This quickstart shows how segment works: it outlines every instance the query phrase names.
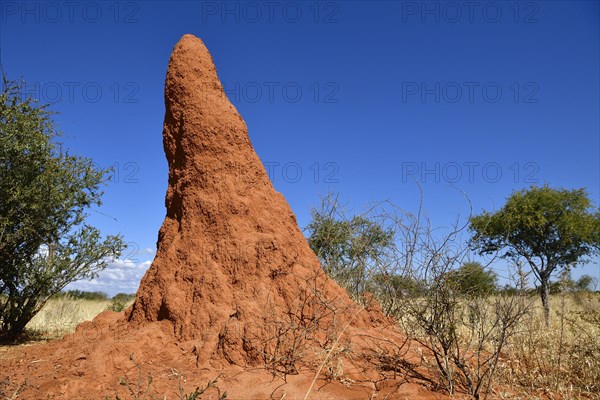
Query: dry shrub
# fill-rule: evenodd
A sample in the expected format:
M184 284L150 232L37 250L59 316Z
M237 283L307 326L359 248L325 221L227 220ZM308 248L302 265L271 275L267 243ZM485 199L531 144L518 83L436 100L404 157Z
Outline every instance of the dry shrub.
M519 296L502 296L463 298L454 296L449 288L438 288L438 292L426 297L407 302L406 314L402 321L403 326L409 337L419 344L422 364L428 368L435 379L436 386L452 394L458 391L468 393L476 399L488 397L498 385L497 371L504 349L519 329L520 322L528 312L529 303Z
M135 377L119 376L119 385L125 388L128 396L125 398L115 395L114 400L124 400L128 399L135 400L167 400L167 395L162 394L155 388L153 376L150 372L146 373L143 370L143 364L137 361L132 353L129 358L135 366ZM170 377L177 378L177 383L176 396L178 400L200 400L205 393L210 392L215 395L216 400L225 400L227 397L227 392L221 392L221 390L216 384L220 375L209 381L204 387L198 386L191 392L186 392L185 388L186 380L185 376L172 367ZM104 396L104 400L110 400L110 396Z
M380 383L391 379L401 384L409 381L413 378L423 381L435 386L435 383L427 377L419 372L420 362L416 363L409 360L414 359L411 345L411 341L407 336L402 340L397 341L368 335L360 335L367 337L371 345L369 349L366 349L362 355L366 362L367 367L373 371L377 371L379 378L373 382L376 388Z
M327 376L332 379L340 377L340 357L349 351L349 345L337 342L342 323L351 305L341 306L336 299L328 299L324 290L325 281L321 273L309 278L299 287L293 304L289 305L284 314L275 316L271 313L266 316L260 338L251 338L252 342L259 340L262 344L262 356L265 367L275 376L286 380L287 375L295 375L299 373L301 368L305 366L315 367L324 363ZM267 305L264 310L272 310Z

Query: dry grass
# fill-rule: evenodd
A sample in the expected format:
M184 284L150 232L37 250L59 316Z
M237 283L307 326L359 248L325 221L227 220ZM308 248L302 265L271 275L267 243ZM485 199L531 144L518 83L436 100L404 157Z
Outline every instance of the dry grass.
M551 296L551 326L547 328L544 321L541 303L537 295L522 298L527 310L518 321L501 350L489 398L510 399L600 399L600 293L578 292ZM469 305L460 301L455 311L449 317L448 326L456 327L456 341L452 348L450 359L461 354L460 363L469 367L469 375L473 377L486 370L480 368L480 361L485 361L494 351L498 343L498 333L489 327L494 322L493 313L495 296L483 300L485 304L479 309L482 319L475 326L465 311ZM407 312L398 319L408 336L420 343L426 343L435 334L414 328L414 319ZM422 365L428 368L435 377L437 365L431 351L422 353ZM454 370L453 375L462 392L467 391ZM444 377L438 375L435 380L440 386L444 381Z
M513 387L523 399L530 398L532 393L537 393L545 398L558 398L551 394L557 394L564 398L600 398L600 295L591 293L576 293L578 294L558 295L551 298L552 319L550 330L545 327L541 307L538 307L522 321L519 331L506 346L499 369L499 381Z
M60 337L68 333L74 332L76 326L82 322L91 320L101 312L105 310L112 304L111 300L96 300L74 299L67 297L63 297L49 300L39 313L28 323L26 327L27 331L35 335L41 335L45 337L52 338ZM130 301L126 306L131 305Z

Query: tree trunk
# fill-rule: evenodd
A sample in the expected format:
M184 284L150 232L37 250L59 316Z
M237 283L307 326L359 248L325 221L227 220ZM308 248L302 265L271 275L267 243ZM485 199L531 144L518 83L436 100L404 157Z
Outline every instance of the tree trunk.
M35 314L35 301L27 303L25 299L22 298L14 299L10 297L7 300L9 307L4 310L0 327L0 341L10 341L19 337L24 331L26 326Z
M542 279L540 287L540 294L542 302L545 324L548 329L550 325L550 317L549 294L549 283L547 279Z

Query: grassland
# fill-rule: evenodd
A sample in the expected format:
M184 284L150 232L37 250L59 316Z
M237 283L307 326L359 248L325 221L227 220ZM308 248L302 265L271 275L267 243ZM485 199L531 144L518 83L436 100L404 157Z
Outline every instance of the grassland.
M581 292L564 295L556 295L551 298L552 319L550 329L545 328L541 306L536 304L535 308L521 322L517 333L508 343L499 366L499 384L504 384L516 389L504 398L517 399L552 398L574 399L585 398L600 399L600 293Z

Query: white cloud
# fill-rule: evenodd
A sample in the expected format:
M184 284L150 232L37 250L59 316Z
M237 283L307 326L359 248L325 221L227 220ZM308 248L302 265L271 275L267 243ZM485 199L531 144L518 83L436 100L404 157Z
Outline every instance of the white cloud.
M134 293L137 291L140 281L152 262L149 260L137 263L127 259L123 260L116 259L112 261L104 270L99 273L98 277L92 280L82 280L74 282L68 285L64 290L71 290L75 289L87 291L99 291L107 293L110 297L118 293Z

